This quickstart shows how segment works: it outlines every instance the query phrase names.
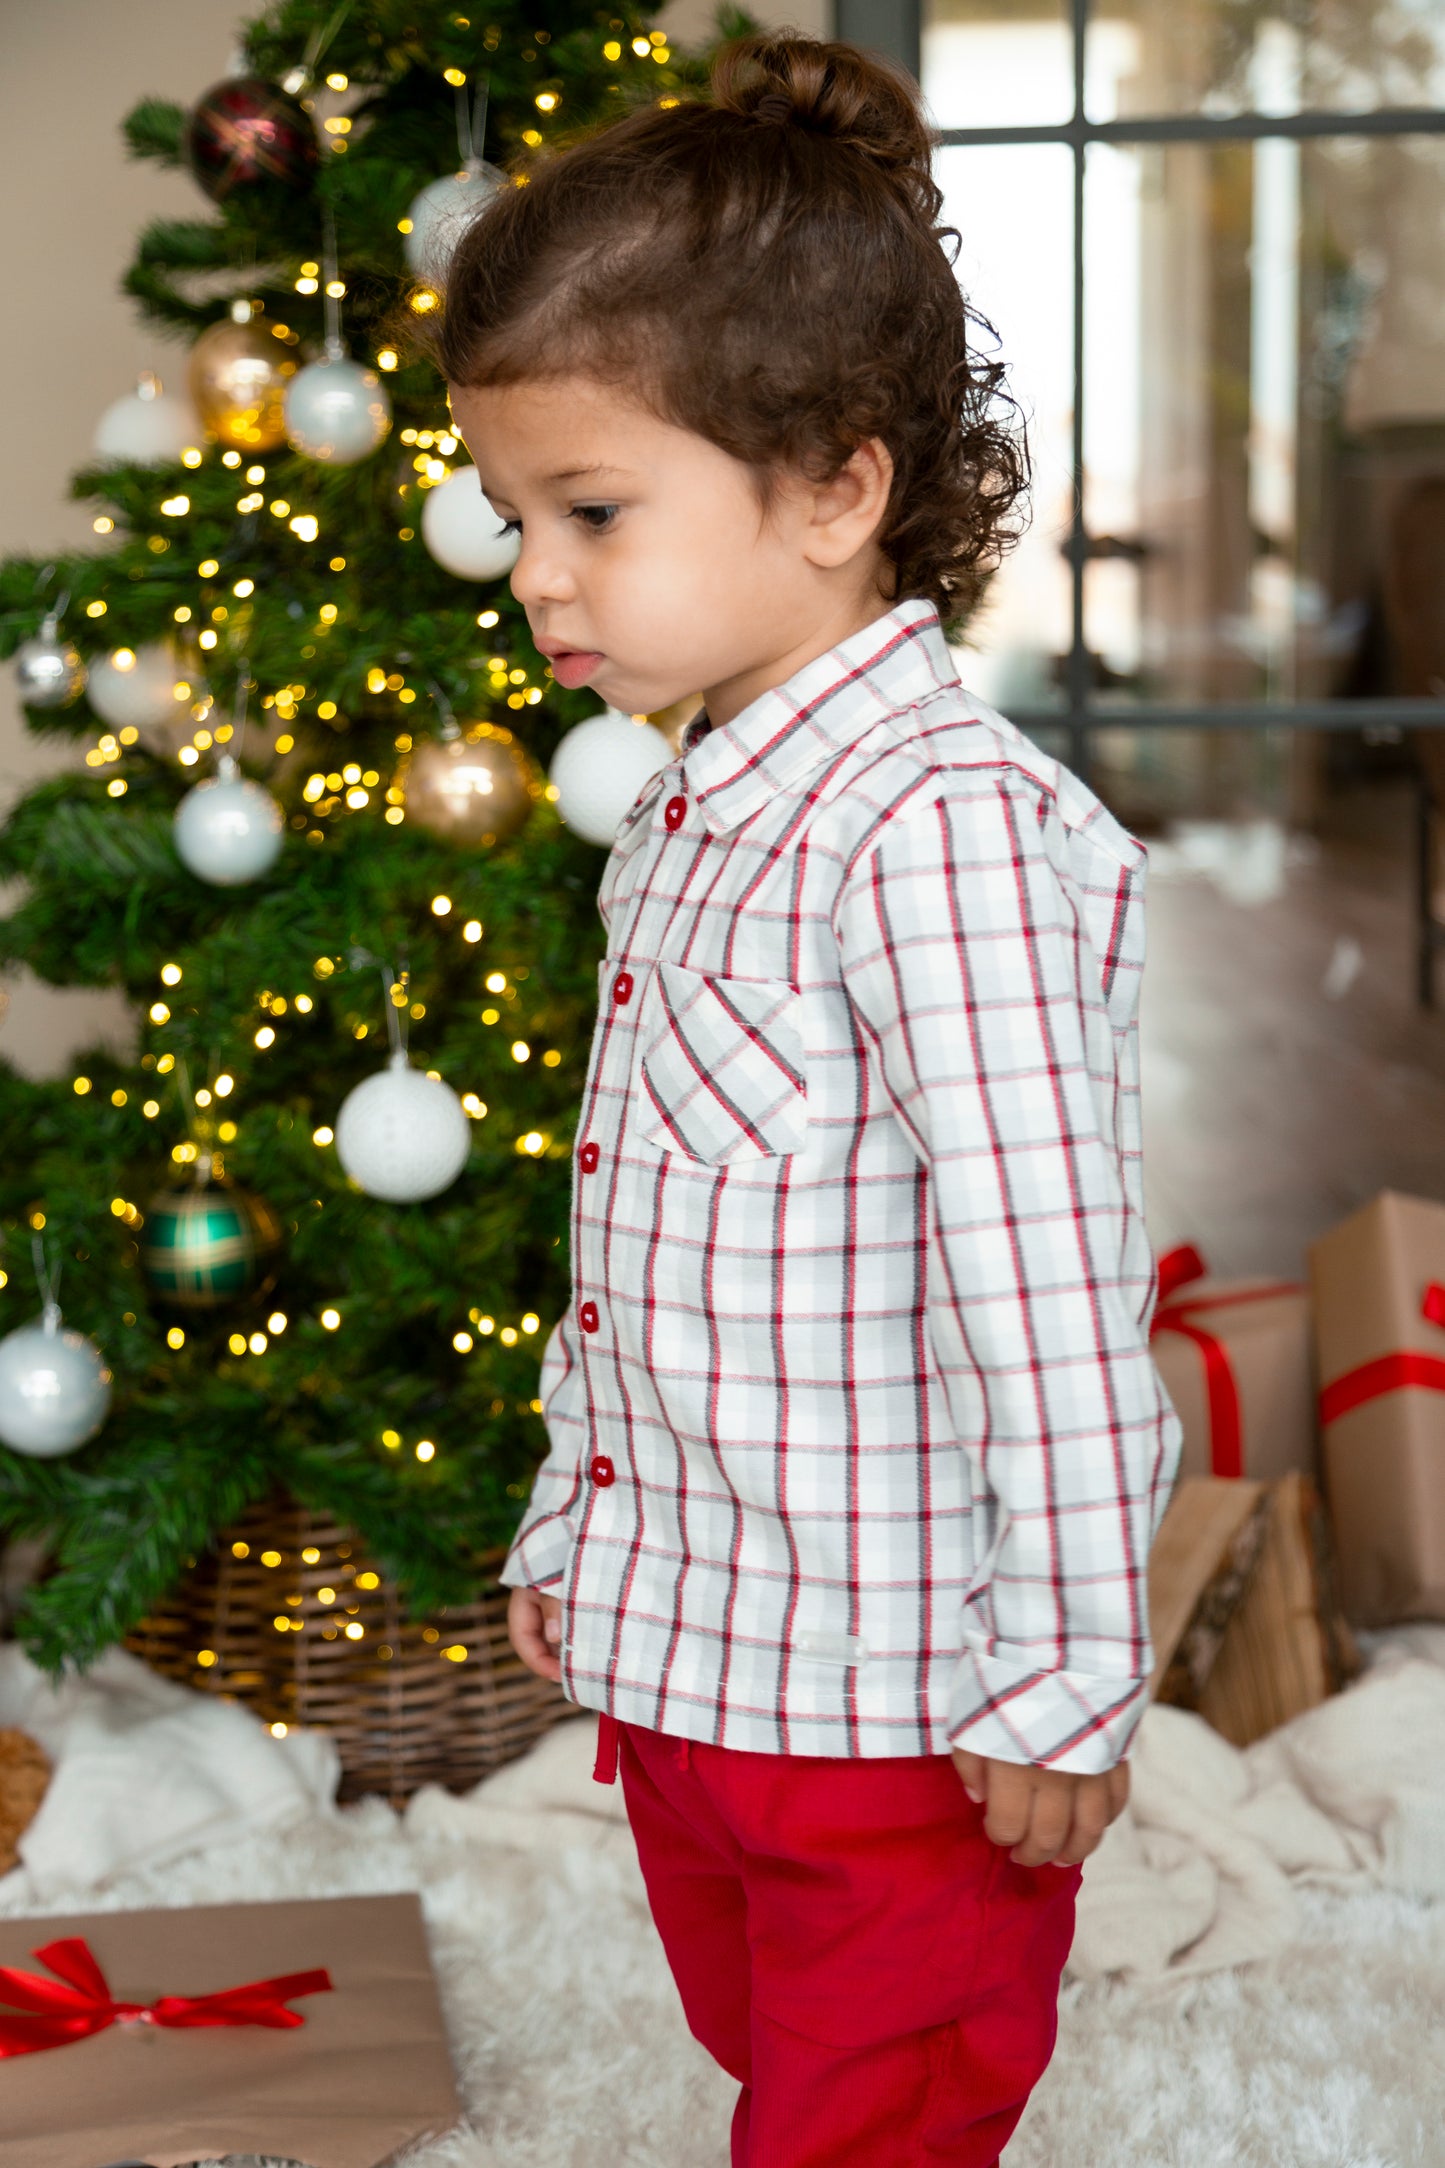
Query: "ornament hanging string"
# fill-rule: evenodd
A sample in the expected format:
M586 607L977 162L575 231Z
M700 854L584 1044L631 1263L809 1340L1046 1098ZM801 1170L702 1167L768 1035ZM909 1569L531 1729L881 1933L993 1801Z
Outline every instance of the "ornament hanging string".
M455 96L458 146L462 168L468 168L482 161L489 92L489 71L482 71L477 77L473 95L469 101L466 83L455 86Z
M404 968L399 977L388 965L381 966L386 995L386 1013L391 1054L406 1054L408 1035L405 1013L405 1001L410 973Z
M282 79L282 87L291 95L296 96L313 80L316 69L350 10L351 0L341 0L328 22L313 31L299 64L291 69Z
M324 324L324 340L327 359L333 361L344 358L345 350L341 336L341 314L339 297L333 290L339 283L337 244L334 211L327 203L323 216Z
M54 1331L59 1323L61 1314L58 1299L58 1294L62 1265L56 1252L52 1251L47 1264L46 1248L41 1234L36 1230L32 1235L32 1257L43 1308L43 1323L46 1331Z
M451 703L440 685L430 672L422 668L421 673L427 684L441 720L440 736L443 742L453 742L462 735ZM410 664L413 658L408 654L397 658Z

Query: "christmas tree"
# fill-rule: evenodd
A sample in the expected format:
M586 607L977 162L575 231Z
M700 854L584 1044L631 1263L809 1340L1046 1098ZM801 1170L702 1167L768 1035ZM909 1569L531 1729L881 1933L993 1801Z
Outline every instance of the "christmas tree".
M167 392L151 382L111 411L73 493L95 506L94 554L0 565L0 652L16 656L29 728L82 743L86 761L28 791L0 831L0 877L21 882L0 955L56 984L123 987L137 1008L138 1059L90 1048L66 1077L37 1084L0 1061L0 1537L40 1538L48 1561L16 1628L40 1663L85 1662L134 1626L245 1507L281 1491L356 1531L414 1609L463 1601L515 1524L544 1444L538 1358L566 1299L571 1150L602 951L597 814L566 826L547 778L559 741L599 704L554 684L505 581L511 557L449 424L445 384L404 326L439 306L454 223L574 128L702 85L707 58L674 54L644 5L623 15L566 0L466 14L436 0L281 0L245 26L235 73L191 110L147 100L123 124L131 154L192 168L203 216L146 230L125 283L151 324L184 343ZM719 37L753 26L723 12Z

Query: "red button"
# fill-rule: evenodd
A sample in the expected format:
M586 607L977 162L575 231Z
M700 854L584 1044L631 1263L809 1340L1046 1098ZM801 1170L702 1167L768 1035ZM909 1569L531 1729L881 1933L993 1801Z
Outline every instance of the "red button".
M579 1306L578 1319L583 1330L589 1332L597 1332L600 1322L597 1306L594 1302L588 1301Z
M682 826L687 814L687 802L684 796L675 796L668 801L664 810L665 826L670 831L675 831Z
M593 1458L590 1464L589 1472L594 1483L602 1487L610 1486L615 1480L615 1469L609 1457L599 1455Z
M619 973L614 983L613 998L616 1005L624 1005L629 1001L633 988L633 979L631 974L624 970Z
M582 1146L579 1157L582 1171L589 1174L597 1169L600 1157L600 1149L596 1142L589 1141Z

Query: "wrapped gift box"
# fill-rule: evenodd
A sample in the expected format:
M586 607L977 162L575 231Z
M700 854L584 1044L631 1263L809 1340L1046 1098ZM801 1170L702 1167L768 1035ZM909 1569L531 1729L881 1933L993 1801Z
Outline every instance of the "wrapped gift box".
M1277 1280L1222 1281L1210 1278L1198 1249L1182 1244L1159 1258L1159 1293L1151 1328L1151 1354L1182 1424L1183 1440L1179 1477L1248 1478L1271 1482L1293 1472L1318 1480L1319 1463L1308 1289L1301 1283Z
M1324 1481L1339 1561L1342 1601L1351 1622L1368 1628L1419 1618L1445 1618L1445 1205L1386 1190L1309 1247L1323 1443Z
M404 1895L0 1920L0 2053L0 2168L87 2168L131 2158L165 2168L227 2153L278 2155L318 2168L376 2168L418 2139L452 2129L461 2113L418 1901ZM44 1995L15 1982L19 1972L53 1993L62 1983L33 1953L60 1942L72 1945L59 1959L66 1972L84 1977L81 1943L102 1975L100 1996L71 1989L56 2015L35 2012ZM261 2008L293 2007L299 2023L203 2023L192 2002L208 1995ZM298 1973L314 1980L290 1995L228 1998L227 1992ZM100 2025L54 2046L37 2043L67 2020L75 2027ZM105 1989L124 2009L113 2021L105 2012Z
M1309 1478L1293 1472L1273 1483L1188 1477L1178 1485L1159 1529L1149 1559L1150 1625L1155 1658L1150 1697L1196 1711L1235 1746L1244 1747L1318 1704L1360 1674L1361 1657L1340 1610L1334 1557L1322 1501Z

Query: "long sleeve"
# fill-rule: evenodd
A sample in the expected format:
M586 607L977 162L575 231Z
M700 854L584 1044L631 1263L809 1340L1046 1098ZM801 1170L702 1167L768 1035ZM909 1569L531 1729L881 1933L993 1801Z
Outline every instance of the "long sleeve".
M562 1579L575 1538L574 1514L582 1491L580 1465L587 1434L583 1380L571 1304L550 1333L541 1365L540 1392L550 1451L537 1472L528 1506L516 1533L499 1578L504 1585L549 1588Z
M1149 1354L1148 1326L1158 1278L1142 1215L1136 1007L1143 959L1143 864L1065 828L1054 801L1012 770L956 769L890 822L845 879L834 913L844 983L865 1056L867 1089L880 1089L929 1174L927 1285L929 1339L969 1478L977 1538L946 1725L952 1744L993 1759L1096 1774L1123 1760L1145 1705L1152 1658L1147 1602L1147 1557L1179 1463L1180 1425Z

